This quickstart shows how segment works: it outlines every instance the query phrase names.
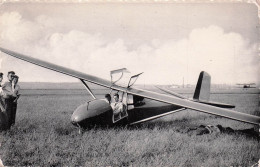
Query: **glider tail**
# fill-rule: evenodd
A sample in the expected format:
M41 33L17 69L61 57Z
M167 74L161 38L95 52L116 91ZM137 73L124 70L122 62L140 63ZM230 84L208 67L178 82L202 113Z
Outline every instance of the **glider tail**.
M209 101L210 99L210 93L211 77L207 72L203 71L202 71L199 76L195 91L193 98L193 100L198 102L218 107L225 108L235 108L235 106L233 105L227 104L216 102Z
M207 72L203 71L202 71L199 76L195 91L193 98L194 100L203 101L209 101L210 95L210 91L211 77Z

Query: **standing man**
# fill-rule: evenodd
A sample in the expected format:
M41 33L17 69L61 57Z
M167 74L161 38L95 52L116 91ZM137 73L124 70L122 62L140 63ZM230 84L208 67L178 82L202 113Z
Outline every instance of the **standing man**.
M4 107L5 107L2 97L2 86L3 74L4 73L0 72L0 108L1 112L4 112L5 111Z
M13 71L9 71L7 75L8 81L10 82L5 82L5 83L2 87L3 92L3 96L5 103L5 108L8 120L8 128L10 128L12 123L11 118L13 107L13 101L14 101L16 97L13 96L14 93L12 89L13 85L12 87L12 81L15 74L15 72Z
M13 94L12 96L14 100L13 99L12 105L11 120L11 126L15 124L16 113L17 107L17 101L20 95L20 86L16 83L18 83L19 77L16 75L13 76L12 84L12 88Z
M5 99L3 98L2 83L3 77L3 73L0 72L0 131L5 130L8 128L8 119L5 108Z

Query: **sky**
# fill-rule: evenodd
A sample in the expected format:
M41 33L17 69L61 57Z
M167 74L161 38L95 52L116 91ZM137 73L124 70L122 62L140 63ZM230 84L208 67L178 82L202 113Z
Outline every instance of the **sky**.
M196 84L200 71L207 71L211 76L213 84L224 84L247 83L254 82L259 84L259 59L258 52L259 34L259 19L257 15L257 8L256 4L239 3L145 3L65 3L5 3L0 6L0 46L18 52L79 71L110 80L110 71L115 69L126 68L133 74L144 72L139 78L137 84L183 84ZM7 71L14 70L20 77L20 82L78 82L78 80L16 59L0 53L0 70L6 75Z

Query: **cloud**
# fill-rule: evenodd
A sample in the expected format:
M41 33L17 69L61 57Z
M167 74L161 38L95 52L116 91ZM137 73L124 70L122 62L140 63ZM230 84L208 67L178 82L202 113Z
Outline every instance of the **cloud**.
M1 39L5 41L4 42L16 43L25 41L29 43L29 42L32 43L39 39L41 36L43 29L42 25L36 24L34 22L22 19L22 17L19 13L15 12L10 12L12 13L6 13L1 16L0 20L1 28Z
M130 50L129 45L130 42L115 35L115 39L107 39L102 33L92 34L75 29L65 32L61 31L62 23L49 17L44 15L36 16L34 21L25 19L17 12L10 13L4 13L0 18L0 30L1 40L4 47L57 64L90 74L109 79L109 71L111 70L125 67L134 73L145 72L139 80L139 83L168 84L174 83L181 84L184 77L185 83L196 83L199 72L203 70L209 72L212 76L212 82L217 83L257 82L257 72L259 63L256 63L257 57L257 45L252 45L238 33L231 32L227 33L220 27L214 25L207 27L199 28L192 30L186 38L177 41L173 39L168 40L154 39L151 42L143 44ZM20 81L56 81L60 75L11 58L1 54L1 58L2 64L1 69L8 71L12 66L22 76ZM58 81L72 81L67 77L61 76ZM30 71L35 71L35 73L28 75Z

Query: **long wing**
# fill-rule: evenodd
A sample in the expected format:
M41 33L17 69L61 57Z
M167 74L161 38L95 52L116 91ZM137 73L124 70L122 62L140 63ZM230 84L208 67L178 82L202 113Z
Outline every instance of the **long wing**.
M113 89L121 91L126 91L131 94L140 96L154 100L176 105L181 106L185 108L191 109L215 115L217 115L236 120L253 124L255 124L259 125L260 123L260 117L238 112L232 110L224 109L195 102L191 101L187 99L182 99L178 97L170 96L149 91L133 88L129 88L127 89L123 87L116 85L111 86L109 81L97 77L73 70L60 66L47 62L17 53L0 47L0 50L5 53L9 55L17 58L31 63L45 68L65 74L73 77L88 81L89 82L109 88L111 87Z
M5 53L16 58L23 60L28 62L45 68L61 73L74 77L80 79L85 80L92 83L109 88L111 84L111 82L107 80L97 77L87 74L80 72L64 67L57 65L31 57L21 54L5 49L0 47L0 50Z

